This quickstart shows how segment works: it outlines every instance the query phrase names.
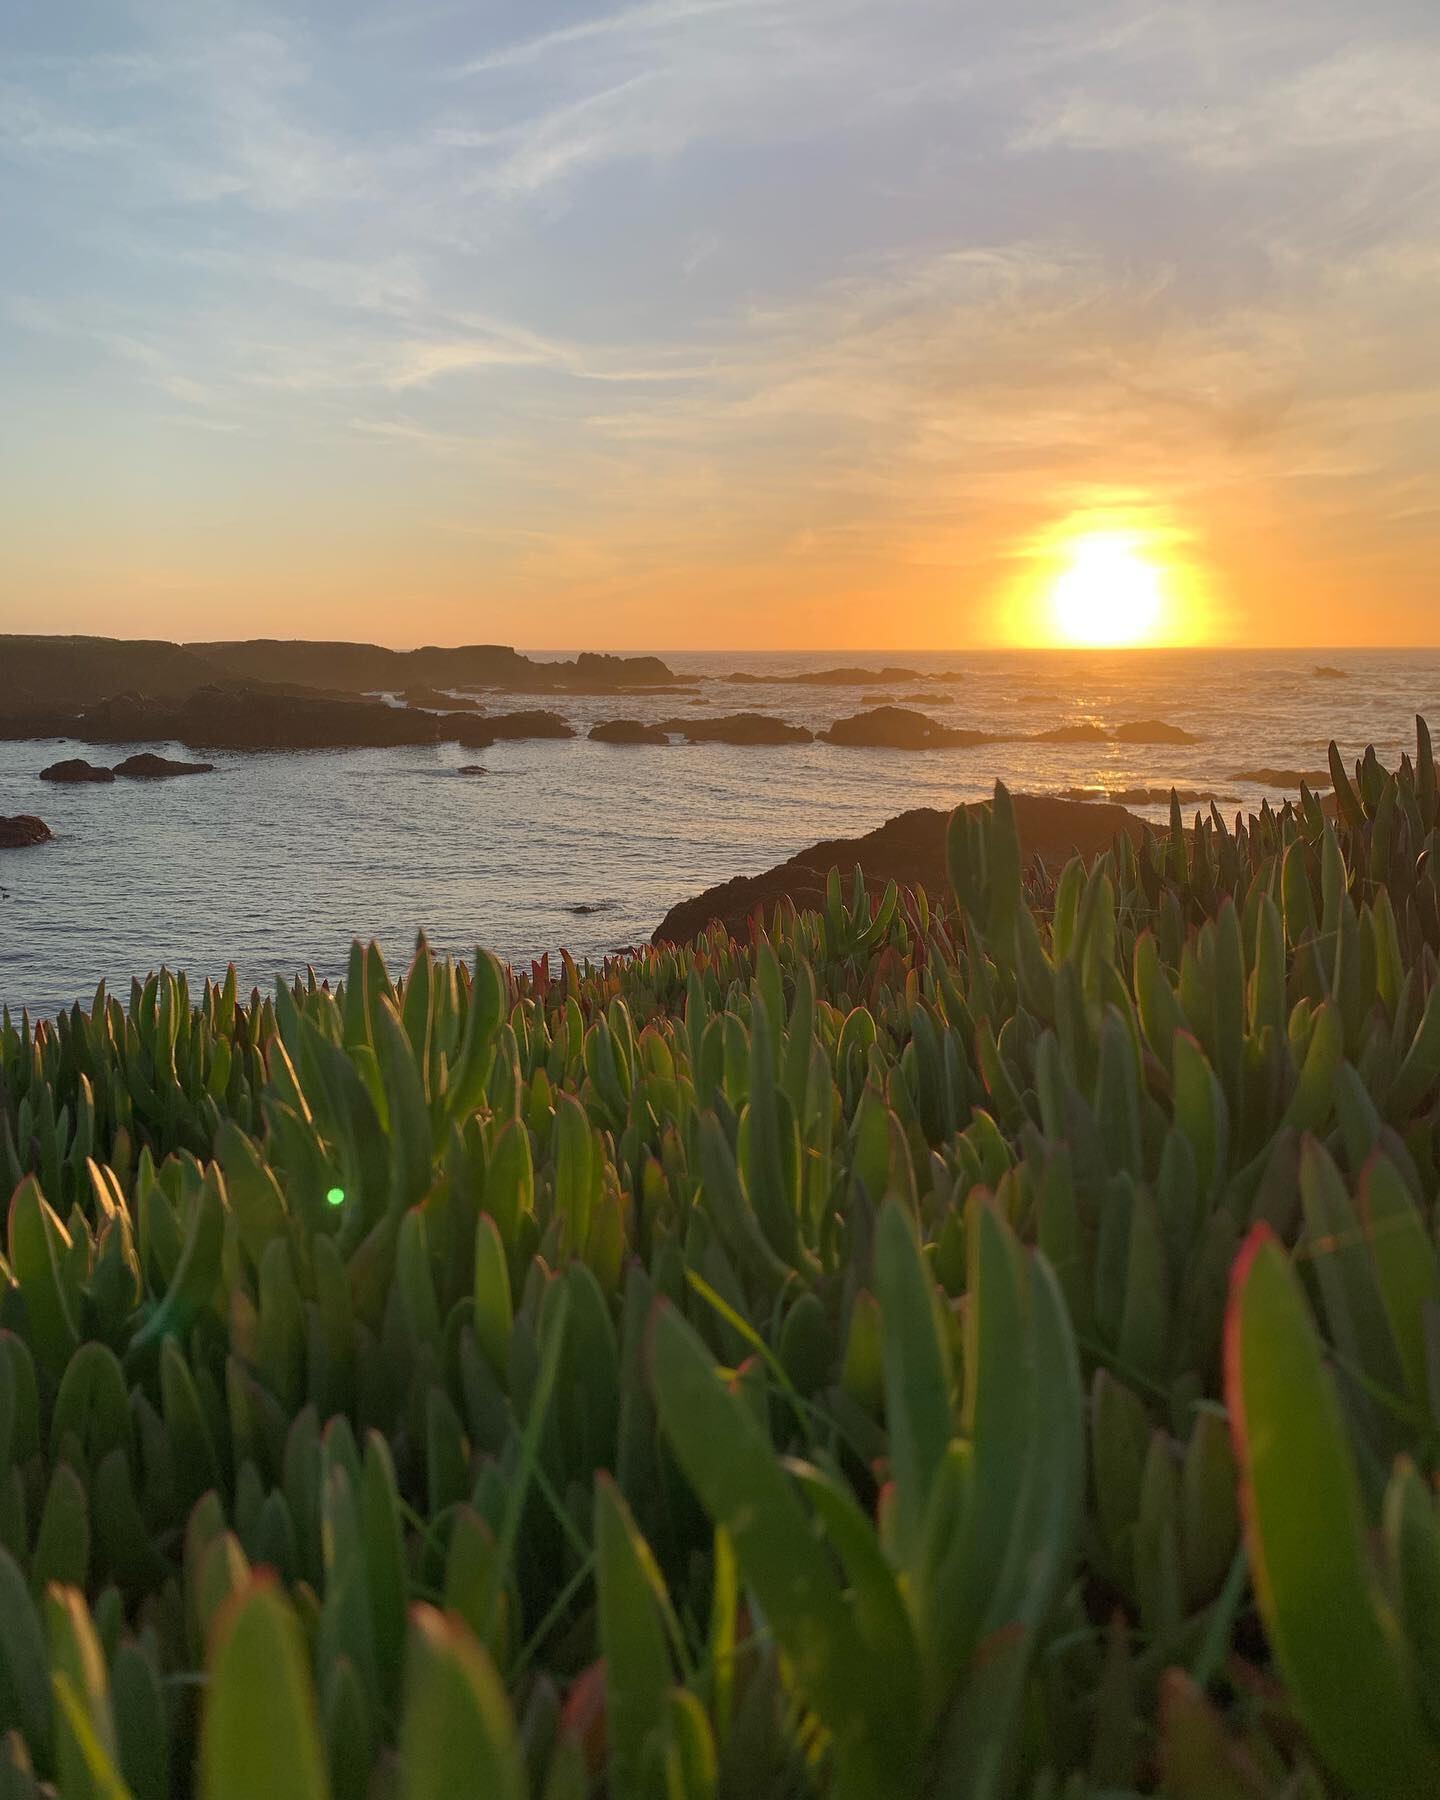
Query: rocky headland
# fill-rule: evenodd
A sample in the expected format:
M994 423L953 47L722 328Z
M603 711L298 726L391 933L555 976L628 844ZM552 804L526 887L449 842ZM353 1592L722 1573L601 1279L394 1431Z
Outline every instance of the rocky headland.
M181 699L217 685L235 684L353 696L412 691L443 700L447 711L467 704L448 697L445 690L589 694L631 691L686 691L673 671L659 658L584 653L572 660L551 661L527 657L504 645L467 645L398 651L374 644L264 639L181 644L166 641L0 633L0 715L52 707L79 708L129 690L156 699Z
M923 807L902 814L862 837L821 842L757 876L733 878L673 907L653 934L654 943L689 943L717 920L734 936L744 938L758 908L767 915L784 898L801 910L822 907L827 873L834 866L847 878L858 864L870 889L879 892L891 878L904 887L922 885L933 895L948 888L945 843L949 812ZM1138 841L1148 827L1123 807L1112 804L1019 794L1012 797L1023 852L1056 869L1077 852L1090 859L1109 847L1120 832Z

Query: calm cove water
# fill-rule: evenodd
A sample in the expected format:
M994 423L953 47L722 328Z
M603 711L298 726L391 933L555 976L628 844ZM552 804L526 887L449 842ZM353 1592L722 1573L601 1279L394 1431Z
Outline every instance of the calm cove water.
M0 1003L45 1014L91 995L100 977L127 994L129 980L163 964L218 978L233 959L246 986L313 967L325 978L341 974L352 937L377 937L394 967L404 961L421 926L440 952L467 953L479 942L515 961L564 945L586 958L646 939L672 903L737 874L756 873L819 839L863 833L911 806L947 807L986 794L998 776L1018 792L1182 786L1216 793L1227 813L1257 805L1264 790L1233 775L1260 766L1323 771L1330 736L1351 756L1371 741L1388 763L1413 744L1413 714L1424 712L1440 734L1440 652L1218 652L667 655L672 668L698 678L699 705L686 696L493 700L491 709L552 704L583 734L575 740L501 743L479 755L456 747L216 756L214 775L170 782L70 788L39 783L39 769L65 755L108 756L65 741L0 743L0 814L40 813L55 833L47 846L0 853ZM1188 747L1011 743L916 753L831 747L606 747L582 736L596 720L761 710L816 729L859 710L869 687L753 686L716 679L733 670L770 674L889 662L958 678L948 686L886 689L885 697L957 726L1028 734L1066 723L1163 719L1198 735ZM1317 662L1344 669L1344 680L1315 676ZM458 766L477 759L489 774L462 778Z

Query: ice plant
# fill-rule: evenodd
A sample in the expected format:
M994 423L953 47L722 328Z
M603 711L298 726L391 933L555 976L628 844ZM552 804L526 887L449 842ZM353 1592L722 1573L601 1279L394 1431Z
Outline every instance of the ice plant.
M763 932L527 973L437 959L422 939L403 979L360 944L334 992L313 978L262 996L162 973L47 1022L0 1021L0 1186L9 1197L0 1285L0 1794L361 1800L460 1795L1034 1799L1165 1792L1183 1799L1429 1792L1440 1764L1440 1533L1433 1484L1440 1434L1440 802L1427 730L1397 771L1331 756L1335 796L1227 822L1215 811L1055 872L1024 866L1007 793L951 822L948 896L832 879L816 912L778 911Z

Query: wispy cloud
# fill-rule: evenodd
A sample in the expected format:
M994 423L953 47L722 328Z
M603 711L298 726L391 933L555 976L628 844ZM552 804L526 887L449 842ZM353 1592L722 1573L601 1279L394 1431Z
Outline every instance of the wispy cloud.
M549 57L604 40L651 40L700 21L773 9L776 0L651 0L645 4L628 6L509 43L470 59L453 72L455 78L469 78L538 63Z
M1440 129L1440 56L1401 59L1360 54L1334 59L1295 80L1257 95L1251 104L1147 106L1083 96L1067 98L1055 111L1033 120L1012 138L1014 149L1035 151L1063 148L1124 153L1172 152L1205 169L1246 171L1270 162L1298 160L1316 154L1412 148L1427 153Z
M10 83L0 82L0 150L36 157L76 158L111 153L124 148L129 141L126 132L87 123L85 119L33 92Z

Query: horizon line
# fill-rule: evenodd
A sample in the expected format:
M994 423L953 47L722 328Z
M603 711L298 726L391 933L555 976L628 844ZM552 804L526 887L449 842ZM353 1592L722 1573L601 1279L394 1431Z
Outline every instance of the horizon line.
M422 650L449 651L478 648L508 650L527 657L593 654L627 657L677 658L687 656L819 656L854 657L1047 655L1051 654L1140 656L1144 655L1233 653L1250 654L1293 653L1320 657L1329 653L1404 654L1440 652L1440 640L1428 643L1247 643L1232 641L1201 643L911 645L898 647L821 645L749 647L735 645L676 647L653 646L531 645L479 637L445 644L429 641L398 644L374 638L354 637L253 635L248 637L180 638L81 631L2 630L0 637L123 643L157 643L184 647L252 643L308 645L325 644L368 647L402 655Z

